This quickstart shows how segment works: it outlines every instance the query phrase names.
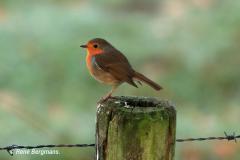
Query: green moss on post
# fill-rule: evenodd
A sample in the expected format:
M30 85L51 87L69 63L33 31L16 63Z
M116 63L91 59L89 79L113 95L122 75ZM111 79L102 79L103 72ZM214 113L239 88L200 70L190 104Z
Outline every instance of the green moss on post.
M96 126L96 159L99 160L172 160L174 156L175 144L176 116L175 108L167 101L159 101L154 98L136 97L116 97L98 106Z

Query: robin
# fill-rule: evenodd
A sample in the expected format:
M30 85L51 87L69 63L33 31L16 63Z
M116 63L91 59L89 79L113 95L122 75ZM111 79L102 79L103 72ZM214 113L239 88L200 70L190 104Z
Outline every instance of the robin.
M115 91L118 86L125 82L135 87L138 87L134 81L137 81L140 85L142 81L143 82L147 84L154 89L158 91L158 90L162 89L162 87L148 78L142 74L134 70L130 64L127 58L119 51L108 42L105 40L100 38L97 38L90 40L87 44L79 46L87 49L87 53L86 60L87 67L91 75L97 80L102 83L113 86L111 90L106 96L102 97L99 103L106 101L107 99L111 97L112 93Z

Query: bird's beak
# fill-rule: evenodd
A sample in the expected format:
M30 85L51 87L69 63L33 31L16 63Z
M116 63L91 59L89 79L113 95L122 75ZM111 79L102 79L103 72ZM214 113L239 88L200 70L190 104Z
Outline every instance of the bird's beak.
M87 48L87 45L80 45L80 47L85 48Z

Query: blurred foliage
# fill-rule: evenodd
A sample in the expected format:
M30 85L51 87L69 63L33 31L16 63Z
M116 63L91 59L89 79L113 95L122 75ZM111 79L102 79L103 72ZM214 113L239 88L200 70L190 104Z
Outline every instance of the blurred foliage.
M178 112L177 127L177 137L184 137L217 135L222 134L224 130L239 133L240 75L239 69L240 63L239 45L240 37L240 1L208 0L149 0L109 0L91 1L65 0L36 1L24 0L0 0L0 129L0 142L1 146L12 144L89 143L94 142L96 101L111 88L97 83L89 74L85 66L85 51L78 47L94 37L102 37L109 41L126 55L135 68L163 86L164 90L158 93L146 86L136 89L124 83L114 95L126 95L155 96L160 98L169 99L176 103ZM177 144L176 149L176 159L219 159L240 159L240 154L236 152L240 148L239 144L221 142L205 143ZM44 156L44 159L94 159L94 149L90 148L84 149L60 150L61 156ZM15 159L42 159L42 156L24 156L16 155ZM13 159L6 152L0 152L0 159Z

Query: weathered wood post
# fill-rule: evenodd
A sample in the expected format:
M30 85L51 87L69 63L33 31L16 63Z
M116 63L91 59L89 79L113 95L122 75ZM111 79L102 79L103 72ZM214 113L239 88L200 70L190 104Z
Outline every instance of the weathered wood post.
M173 106L167 101L159 101L155 98L135 97L116 97L98 106L96 124L96 159L99 160L171 160L174 158L175 142L176 120L176 112Z

